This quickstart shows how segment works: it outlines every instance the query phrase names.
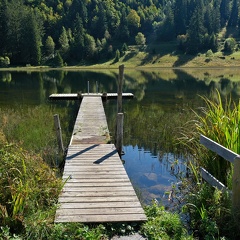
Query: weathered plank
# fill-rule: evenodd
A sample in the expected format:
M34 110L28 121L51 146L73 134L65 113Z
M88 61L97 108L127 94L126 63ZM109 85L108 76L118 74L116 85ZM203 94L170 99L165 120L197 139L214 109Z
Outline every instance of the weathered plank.
M238 156L237 154L221 145L210 139L203 135L201 135L200 138L200 143L202 144L209 149L230 162L232 162L233 163L236 156Z
M200 167L200 172L203 179L207 181L210 185L219 189L220 190L224 191L228 191L227 187L212 175L206 170L204 168Z
M58 222L80 222L85 223L92 222L90 223L99 222L126 222L128 218L128 221L144 221L146 220L146 216L142 214L120 214L107 214L109 215L100 214L100 215L96 213L92 215L85 215L87 214L79 215L64 215L58 216L58 214L56 215L58 220Z

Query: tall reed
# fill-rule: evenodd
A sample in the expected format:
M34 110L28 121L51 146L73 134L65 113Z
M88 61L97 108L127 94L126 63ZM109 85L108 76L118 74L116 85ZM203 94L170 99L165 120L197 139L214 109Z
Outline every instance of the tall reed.
M184 129L181 141L187 148L189 153L197 160L197 164L205 168L219 180L226 184L231 188L231 181L229 181L232 175L232 164L213 153L200 144L199 140L200 134L204 135L236 153L240 153L240 141L239 137L240 129L240 102L237 103L233 101L231 97L224 99L223 100L218 91L213 95L211 99L206 97L201 97L207 106L201 108L199 112L195 112L195 120L188 122Z

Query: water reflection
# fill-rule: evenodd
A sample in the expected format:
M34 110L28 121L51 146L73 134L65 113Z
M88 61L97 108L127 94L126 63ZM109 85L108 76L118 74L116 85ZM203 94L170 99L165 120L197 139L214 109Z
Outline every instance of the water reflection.
M175 158L177 157L170 153L165 153L162 155L153 155L151 152L137 146L133 146L129 145L124 147L125 155L122 157L125 162L125 167L129 177L136 189L136 190L140 189L142 194L140 195L144 203L150 203L152 199L156 199L166 205L169 203L169 195L172 189L173 185L176 185L180 178L186 171L186 167L184 159L180 158Z
M198 95L210 96L215 88L224 96L231 94L234 99L239 99L240 93L240 72L236 69L206 69L202 70L198 69L150 69L146 71L125 69L124 77L124 92L131 92L135 95L135 99L131 100L124 100L124 135L125 167L134 185L141 190L144 201L149 202L152 198L156 198L167 204L168 195L165 193L170 191L172 185L179 181L178 176L186 170L183 158L176 158L173 152L181 153L181 149L176 149L172 142L172 135L178 134L179 128L183 126L185 122L191 119L190 109L196 109L204 103ZM65 93L88 92L88 81L90 84L90 92L117 92L117 86L118 70L100 70L98 71L58 71L20 72L0 71L0 107L16 107L22 104L27 105L34 105L49 104L48 100L48 96L53 93ZM110 130L114 136L116 111L116 101L110 100L104 103ZM54 103L61 107L76 108L76 104L67 101ZM69 116L69 122L74 115Z

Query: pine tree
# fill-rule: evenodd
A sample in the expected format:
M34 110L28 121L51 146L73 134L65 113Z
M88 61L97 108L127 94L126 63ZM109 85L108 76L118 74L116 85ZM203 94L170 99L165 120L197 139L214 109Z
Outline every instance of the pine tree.
M230 16L230 0L222 0L220 6L220 17L221 27L225 26Z
M48 36L45 42L45 51L47 56L53 55L54 53L55 48L55 44L52 37L50 36Z
M176 35L179 35L186 34L186 29L187 7L187 0L176 0L174 7L174 20Z
M22 26L21 47L21 51L22 59L23 59L25 63L29 63L33 65L39 65L41 61L41 44L42 46L41 37L41 28L38 24L35 16L33 12L34 11L29 11L27 15L22 20Z
M206 31L203 24L203 6L201 2L200 2L198 6L197 5L190 21L190 23L188 31L188 38L187 45L188 45L187 49L188 53L192 54L196 54L197 53L202 49L204 42L204 36Z
M228 24L228 26L235 27L237 26L238 22L238 12L239 14L238 5L238 0L233 0L233 3L230 16Z
M62 32L59 38L60 50L62 55L66 55L69 49L69 42L66 29L64 28L66 27L62 27Z
M74 25L74 32L73 34L74 38L74 42L72 50L73 50L71 54L75 60L76 59L78 61L82 60L84 53L84 46L85 46L84 42L85 30L83 27L83 25L81 17L77 13L76 18Z

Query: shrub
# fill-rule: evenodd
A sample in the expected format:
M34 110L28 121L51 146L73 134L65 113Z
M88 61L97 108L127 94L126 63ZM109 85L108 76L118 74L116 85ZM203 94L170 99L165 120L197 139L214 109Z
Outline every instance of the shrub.
M224 43L224 48L223 50L224 52L233 53L235 49L236 43L235 39L233 38L227 38Z
M0 172L1 177L0 180L0 226L8 226L16 231L20 231L23 229L25 218L30 215L35 213L36 209L47 210L55 204L62 185L62 181L56 178L55 173L38 155L32 154L22 149L21 146L13 144L7 144L3 137L1 137L0 158L1 159Z
M10 60L7 56L5 57L0 57L0 67L6 67L10 65Z
M164 207L155 202L153 202L153 204L145 207L145 212L148 218L148 221L142 226L141 231L148 239L181 239L193 239L192 237L187 235L187 231L186 230L183 226L180 218L178 214L169 212L164 209Z

